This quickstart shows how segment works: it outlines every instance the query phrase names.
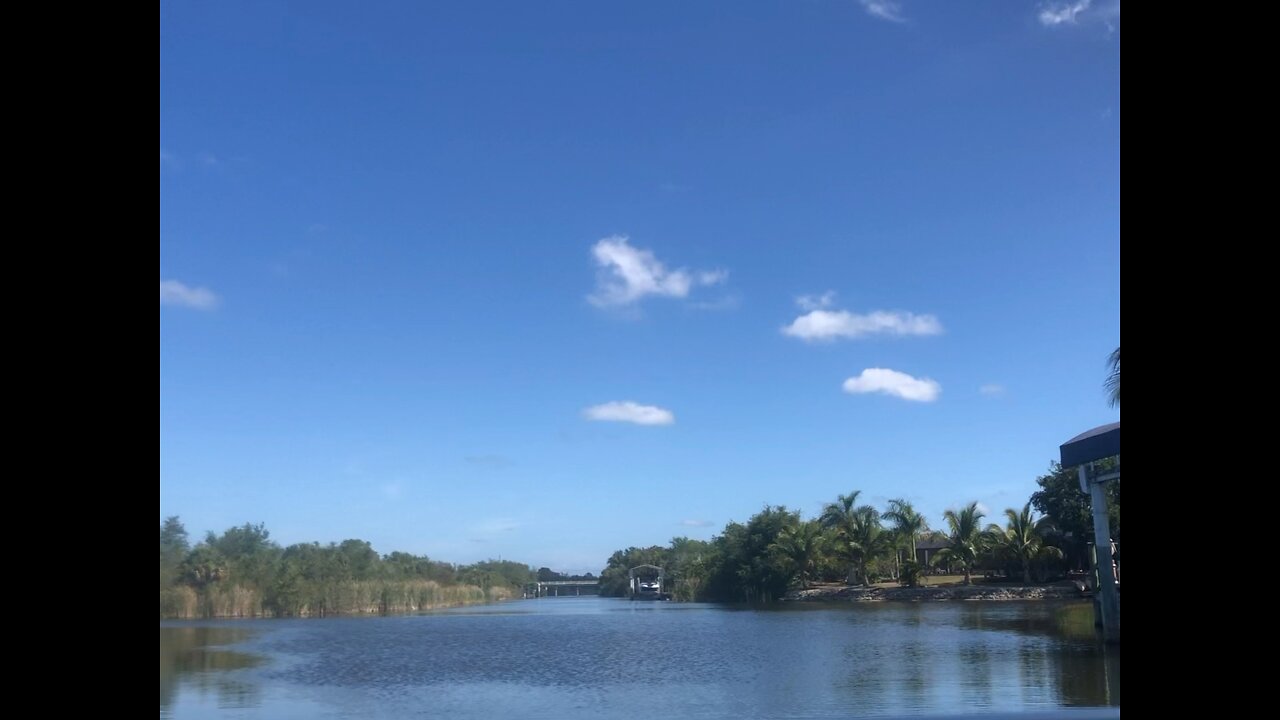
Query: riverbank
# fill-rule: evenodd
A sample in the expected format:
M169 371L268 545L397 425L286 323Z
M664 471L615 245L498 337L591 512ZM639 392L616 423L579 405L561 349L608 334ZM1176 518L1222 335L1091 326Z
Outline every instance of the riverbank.
M515 598L515 589L503 586L484 588L465 584L443 585L429 579L395 581L339 582L311 587L307 593L296 592L285 594L278 591L268 598L255 589L237 585L206 587L201 593L185 585L162 590L160 600L160 618L176 620L243 618L359 616L408 614L509 600Z
M802 590L790 590L784 597L784 601L803 602L929 602L952 601L999 601L1022 600L1077 599L1087 597L1071 584L1035 585L1031 586L1013 585L1008 586L980 584L976 585L952 585L914 588L900 587L823 586Z

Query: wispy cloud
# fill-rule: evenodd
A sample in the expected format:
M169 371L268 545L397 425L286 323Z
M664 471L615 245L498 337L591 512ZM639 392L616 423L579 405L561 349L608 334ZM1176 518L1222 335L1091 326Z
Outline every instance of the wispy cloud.
M980 386L979 391L982 395L989 396L999 396L1005 394L1006 389L1003 385L995 383L988 383Z
M1109 31L1114 31L1112 21L1121 15L1121 3L1117 0L1108 0L1095 4L1093 0L1074 0L1067 2L1051 2L1041 5L1037 16L1040 23L1046 27L1062 27L1101 22L1107 25Z
M589 407L583 410L584 417L589 420L598 421L627 422L642 425L669 425L675 422L674 414L669 410L660 407L649 405L644 405L629 401L615 401Z
M727 282L729 275L728 270L719 269L711 271L703 271L698 273L698 284L703 285L715 285Z
M894 0L859 0L867 13L872 16L887 21L900 23L907 21L902 12L901 2Z
M830 290L820 295L803 295L796 298L795 302L802 310L809 311L824 309L829 307L834 304L836 293Z
M401 483L397 482L393 482L382 485L380 489L384 497L389 500L396 500L401 498L404 489Z
M471 530L477 535L484 536L490 536L510 532L520 528L522 523L512 519L503 517L505 518L492 518L484 520L476 524Z
M218 296L211 290L201 287L191 287L175 280L160 280L160 304L206 310L210 310L218 306L219 300Z
M880 393L915 402L934 402L941 393L941 385L930 378L917 378L899 371L883 368L867 368L857 376L847 379L843 384L844 392L855 394Z
M160 164L162 165L176 162L176 159L174 155L163 148L160 148Z
M797 305L807 312L782 329L783 334L809 341L821 341L841 338L856 339L872 335L911 336L937 335L944 331L936 316L928 314L918 315L910 312L877 310L864 314L829 309L834 300L834 293L829 291L820 296L807 295L796 298Z
M592 248L592 254L599 268L596 291L587 297L590 302L600 307L629 305L649 295L680 298L687 297L693 287L721 284L728 279L728 271L718 270L692 272L685 269L668 270L651 251L630 246L628 236L615 235L600 240Z
M685 527L700 528L710 527L714 524L711 520L689 519L685 519L680 522L680 525Z
M1041 7L1038 17L1042 25L1049 27L1065 24L1075 24L1079 15L1089 9L1092 0L1077 0L1076 2L1066 3L1050 3Z

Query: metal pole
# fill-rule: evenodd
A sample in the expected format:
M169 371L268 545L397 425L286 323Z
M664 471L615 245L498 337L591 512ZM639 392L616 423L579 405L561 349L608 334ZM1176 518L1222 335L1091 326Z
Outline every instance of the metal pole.
M1087 465L1081 465L1078 469L1081 484L1087 484L1089 488L1095 537L1095 549L1099 582L1097 591L1101 606L1104 636L1105 642L1120 643L1120 615L1119 598L1116 589L1110 550L1111 540L1106 500L1103 483L1094 481L1088 477Z

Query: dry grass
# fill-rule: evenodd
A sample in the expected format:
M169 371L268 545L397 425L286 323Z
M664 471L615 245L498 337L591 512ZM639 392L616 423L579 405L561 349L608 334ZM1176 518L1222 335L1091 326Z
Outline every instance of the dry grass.
M399 614L510 599L514 594L511 589L504 587L491 588L488 593L479 587L471 585L445 585L429 580L408 580L404 581L370 581L338 583L301 593L286 607L270 607L259 591L239 585L214 585L199 593L188 587L178 587L161 592L161 617L180 619L244 617L322 617L331 615Z

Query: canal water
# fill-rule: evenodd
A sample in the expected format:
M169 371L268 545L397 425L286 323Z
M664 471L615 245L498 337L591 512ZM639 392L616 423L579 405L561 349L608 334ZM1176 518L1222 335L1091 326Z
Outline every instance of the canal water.
M700 604L652 603L588 597L529 600L410 616L184 623L160 623L160 713L162 718L593 718L836 718L1034 711L1120 705L1119 652L1098 643L1087 603L976 602L799 606L759 609Z

